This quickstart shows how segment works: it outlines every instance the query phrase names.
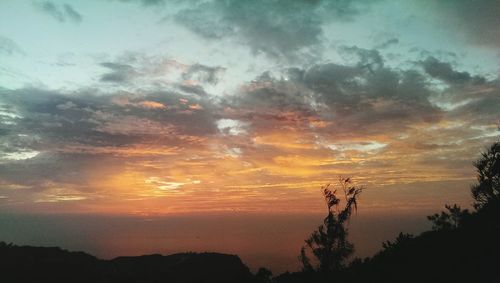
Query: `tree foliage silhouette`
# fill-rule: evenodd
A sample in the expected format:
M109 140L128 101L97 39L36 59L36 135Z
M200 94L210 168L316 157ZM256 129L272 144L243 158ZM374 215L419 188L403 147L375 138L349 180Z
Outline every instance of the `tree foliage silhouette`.
M478 183L472 186L471 189L472 195L475 201L474 206L477 209L481 209L491 201L498 202L500 201L500 142L494 142L486 152L483 152L481 158L473 164L474 165L478 174L477 179Z
M411 234L400 232L398 236L395 240L394 242L388 241L382 243L382 246L384 250L393 250L401 247L405 245L413 239L414 239L415 236Z
M433 223L432 230L440 230L451 230L459 227L466 216L471 215L467 209L463 210L456 204L452 205L454 206L448 205L444 205L448 212L443 211L439 214L437 213L433 215L426 217Z
M268 269L264 267L261 267L257 272L255 275L256 282L261 283L271 283L272 281L272 276L273 276L272 272Z
M338 189L333 188L330 184L322 187L322 192L326 202L328 213L323 222L310 236L306 241L300 252L299 259L302 263L304 271L332 272L341 270L344 266L347 259L354 251L354 245L347 240L348 231L347 225L353 211L357 210L357 201L362 189L351 185L352 183L350 178L339 177L338 185L344 196L344 207L341 206L341 199L337 197L337 193ZM314 256L318 264L314 267L309 257L308 252Z

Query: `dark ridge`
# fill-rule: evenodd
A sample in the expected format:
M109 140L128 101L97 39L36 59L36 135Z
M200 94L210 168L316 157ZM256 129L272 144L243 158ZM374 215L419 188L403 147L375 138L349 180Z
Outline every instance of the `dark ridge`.
M71 252L58 248L19 246L4 243L0 243L0 266L1 282L9 283L26 282L84 282L88 283L99 282L147 283L152 282L190 283L201 282L218 282L223 283L250 282L253 278L247 266L244 265L238 256L215 253L182 253L165 256L157 254L132 257L120 257L110 260L102 260L82 252Z
M158 254L135 257L119 257L114 259L109 262L115 272L114 277L116 282L203 282L245 282L249 281L251 274L248 268L242 262L238 256L215 253L180 253L167 256L163 256Z

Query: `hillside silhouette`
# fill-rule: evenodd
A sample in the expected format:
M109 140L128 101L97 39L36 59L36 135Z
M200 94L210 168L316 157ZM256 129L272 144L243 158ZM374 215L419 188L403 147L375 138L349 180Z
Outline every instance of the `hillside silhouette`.
M1 282L51 282L55 283L62 282L114 282L135 283L142 282L146 283L161 282L186 283L205 282L219 282L223 283L244 282L251 282L252 276L247 266L243 264L238 256L214 253L182 253L164 256L158 254L132 257L120 257L110 260L101 260L82 252L71 252L57 248L18 246L4 243L0 243L0 266Z

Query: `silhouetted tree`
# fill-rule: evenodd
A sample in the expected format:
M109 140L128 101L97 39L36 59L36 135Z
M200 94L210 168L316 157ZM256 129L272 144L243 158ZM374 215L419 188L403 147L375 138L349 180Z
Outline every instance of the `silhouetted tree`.
M257 282L262 283L269 283L273 282L272 277L273 274L272 273L269 269L262 267L260 268L259 268L255 276Z
M482 153L482 157L474 163L478 174L477 179L478 183L472 186L471 189L472 195L475 201L474 206L476 209L480 209L491 201L499 202L500 198L500 142L494 142L487 151Z
M437 213L433 215L426 217L433 223L432 230L449 230L454 229L459 227L466 216L471 215L467 209L463 210L456 204L452 205L454 206L449 205L445 205L445 208L449 211L447 212L443 211L439 214Z
M382 243L383 249L386 250L392 250L400 247L404 245L414 238L414 235L400 232L398 236L395 240L394 242L387 241Z
M303 266L303 271L311 271L330 272L337 271L343 268L346 260L354 251L354 246L347 239L348 231L347 224L353 211L357 209L357 199L362 189L351 185L351 179L339 177L339 186L345 198L345 205L341 208L341 199L337 197L337 189L332 189L329 184L321 188L324 196L328 210L328 214L318 229L311 234L309 238L305 240L305 244L302 248L299 258ZM316 259L318 264L315 268L307 254L308 250Z

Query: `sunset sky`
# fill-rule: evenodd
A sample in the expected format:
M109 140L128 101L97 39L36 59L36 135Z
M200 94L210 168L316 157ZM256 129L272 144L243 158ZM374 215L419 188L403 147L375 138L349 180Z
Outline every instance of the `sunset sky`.
M469 186L474 180L473 162L485 147L500 138L500 1L430 0L240 1L177 1L145 0L33 1L1 0L0 5L0 212L12 215L31 214L140 216L145 217L207 213L226 215L233 213L286 214L302 215L325 212L320 193L322 184L336 181L339 175L351 176L358 185L366 187L360 202L361 211L413 214L434 212L446 203L470 204Z

